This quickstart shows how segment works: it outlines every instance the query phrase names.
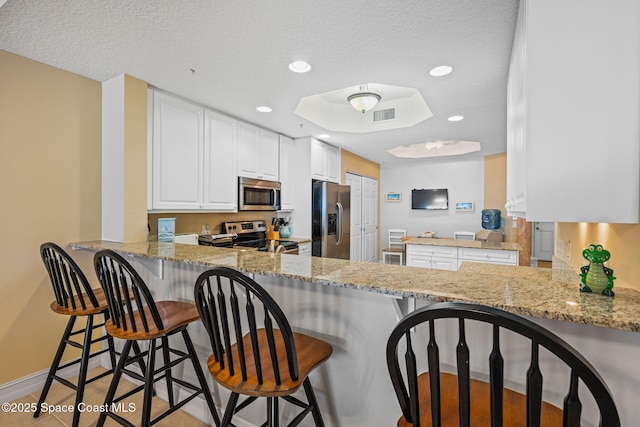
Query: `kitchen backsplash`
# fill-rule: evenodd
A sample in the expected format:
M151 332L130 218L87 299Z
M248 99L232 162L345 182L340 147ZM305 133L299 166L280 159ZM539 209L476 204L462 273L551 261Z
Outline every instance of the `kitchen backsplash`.
M192 233L201 234L203 224L209 224L211 233L216 234L221 233L221 223L231 221L256 220L264 220L267 224L271 224L271 219L276 216L285 217L293 216L291 212L284 212L280 213L272 211L266 212L253 211L249 212L227 213L149 213L148 218L150 229L150 238L155 239L157 235L158 218L176 218L175 229L175 234Z

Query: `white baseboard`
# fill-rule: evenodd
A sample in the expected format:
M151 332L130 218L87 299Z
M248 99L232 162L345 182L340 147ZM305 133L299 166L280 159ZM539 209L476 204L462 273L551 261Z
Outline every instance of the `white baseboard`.
M49 371L49 367L47 369L18 379L4 384L0 385L0 402L9 402L27 395L35 391L41 390L44 386ZM58 371L57 375L63 378L67 379L78 375L79 365L73 365ZM89 360L89 369L97 367L101 365L99 356Z

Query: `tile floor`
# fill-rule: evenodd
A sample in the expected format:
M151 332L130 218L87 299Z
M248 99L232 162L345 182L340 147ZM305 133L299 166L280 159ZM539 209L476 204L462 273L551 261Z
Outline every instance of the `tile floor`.
M33 412L13 413L2 411L0 415L0 426L23 427L29 426L40 427L70 427L72 423L73 413L56 412L49 414L42 413L38 418L33 418ZM102 405L111 379L109 375L86 386L83 401L88 405ZM54 381L45 402L49 405L73 405L75 401L75 391ZM205 424L181 411L177 411L154 425L155 426L172 427L176 426L187 427L205 427ZM119 414L136 425L140 422L142 403L142 391L122 401L128 404L134 404L136 410ZM95 426L100 413L85 412L80 415L80 426L85 427ZM152 403L152 418L167 409L168 404L155 396ZM37 404L41 391L37 391L13 401L17 403L30 404ZM116 395L120 395L134 387L132 383L123 378L120 382ZM105 370L99 367L89 371L89 377L94 376ZM113 426L118 425L114 420L107 418L106 426ZM75 383L75 378L70 381Z

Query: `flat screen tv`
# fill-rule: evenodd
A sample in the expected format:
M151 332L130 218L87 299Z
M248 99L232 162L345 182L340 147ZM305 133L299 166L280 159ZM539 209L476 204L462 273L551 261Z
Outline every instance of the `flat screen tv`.
M412 189L412 209L443 210L448 210L448 189Z

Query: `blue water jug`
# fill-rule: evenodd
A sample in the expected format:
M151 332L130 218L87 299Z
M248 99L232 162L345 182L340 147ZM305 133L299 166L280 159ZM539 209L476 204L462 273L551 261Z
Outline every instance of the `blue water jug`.
M490 230L495 230L500 229L501 225L501 211L498 209L482 209L482 228Z

